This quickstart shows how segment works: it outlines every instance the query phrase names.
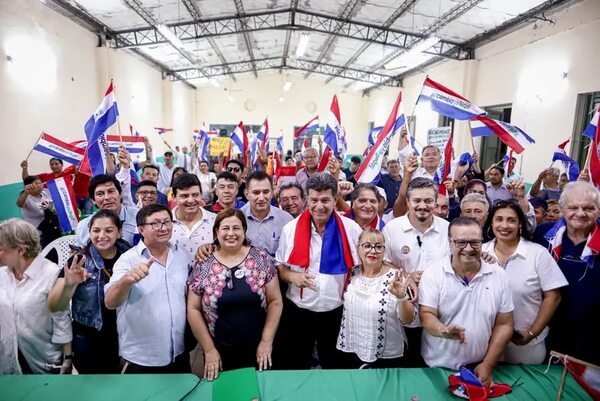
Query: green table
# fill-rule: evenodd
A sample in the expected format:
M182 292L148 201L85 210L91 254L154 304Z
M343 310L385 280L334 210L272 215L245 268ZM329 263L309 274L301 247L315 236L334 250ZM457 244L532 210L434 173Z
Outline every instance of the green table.
M442 369L415 369L278 371L256 372L251 368L222 373L215 382L199 381L194 375L144 375L0 376L0 401L23 400L65 401L72 400L151 400L250 401L257 396L262 401L365 401L409 401L414 394L421 401L462 400L451 395L447 388L449 371ZM544 374L545 366L501 366L496 369L494 376L497 381L512 384L520 377L523 384L515 388L512 393L499 397L498 401L555 401L563 366L552 366L548 373ZM564 387L562 399L566 401L592 400L569 374Z

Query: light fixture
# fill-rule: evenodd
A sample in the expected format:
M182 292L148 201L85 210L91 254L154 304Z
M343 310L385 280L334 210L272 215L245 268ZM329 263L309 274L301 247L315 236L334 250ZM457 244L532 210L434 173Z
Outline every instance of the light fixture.
M220 87L220 83L214 78L210 78L209 81L212 86L216 88L219 88Z
M306 50L308 43L310 39L310 33L308 32L303 32L300 37L296 51L296 58L299 58L303 56Z
M232 95L228 95L228 100L233 103L235 100L235 99Z
M280 103L284 102L285 98L284 96L280 96L278 100L279 100Z
M285 81L283 85L283 89L284 91L288 91L290 90L292 86L292 83L289 79Z
M159 24L155 26L157 27L156 28L161 35L171 44L175 47L182 50L184 49L184 45L182 41L164 24Z
M404 53L401 54L395 59L386 64L385 64L384 68L388 70L392 69L401 68L410 68L422 62L423 52L434 46L439 43L441 39L435 36L432 36L428 38L421 41Z

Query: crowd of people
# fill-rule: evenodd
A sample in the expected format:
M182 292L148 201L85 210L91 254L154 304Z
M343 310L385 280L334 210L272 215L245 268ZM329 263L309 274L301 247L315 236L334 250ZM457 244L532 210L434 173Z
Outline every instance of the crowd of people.
M181 373L190 371L189 352L199 344L204 357L202 375L212 381L221 371L247 367L270 369L429 367L470 368L484 384L492 383L494 367L500 363L540 364L553 350L594 363L600 364L599 329L592 321L600 312L600 230L600 191L584 179L569 183L556 167L543 170L529 191L514 169L515 160L481 169L477 153L471 154L472 162L455 162L446 182L437 182L440 149L428 145L417 158L403 136L398 158L385 161L378 184L357 183L354 179L361 157L353 157L347 169L342 160L331 157L325 172L318 172L321 150L311 148L281 161L296 166L295 180L274 178L270 156L262 150L256 167L235 159L212 162L194 159L195 149L164 152L164 162L157 163L147 142L147 160L136 166L123 146L115 156L114 170L87 180L87 194L79 190L77 200L84 215L75 230L78 246L63 267L39 256L49 234L43 224L51 213L51 202L43 183L55 176L84 180L75 168L63 169L61 160L50 159L51 173L29 175L27 162L22 163L24 188L17 201L24 218L0 222L0 348L2 373L70 373L73 367L80 373ZM130 172L136 170L139 178L132 181Z

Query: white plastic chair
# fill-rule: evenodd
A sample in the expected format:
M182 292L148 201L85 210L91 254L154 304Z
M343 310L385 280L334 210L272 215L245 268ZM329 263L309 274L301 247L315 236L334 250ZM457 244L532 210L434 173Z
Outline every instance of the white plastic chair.
M63 236L54 240L50 243L41 251L41 255L45 257L54 249L56 249L58 256L58 260L57 265L62 268L68 260L72 253L72 251L69 245L78 245L76 235L66 235L68 236Z

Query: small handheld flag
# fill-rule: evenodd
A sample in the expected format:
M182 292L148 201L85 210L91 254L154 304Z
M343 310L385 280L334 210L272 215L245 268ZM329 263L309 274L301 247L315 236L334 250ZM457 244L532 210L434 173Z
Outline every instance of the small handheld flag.
M75 230L79 221L79 217L73 188L70 179L66 179L63 177L59 177L46 183L56 210L62 232L69 232Z
M477 116L484 116L488 113L472 103L462 96L448 88L426 77L419 96L417 100L417 104L422 103L428 103L433 110L440 114L459 120L467 120Z

